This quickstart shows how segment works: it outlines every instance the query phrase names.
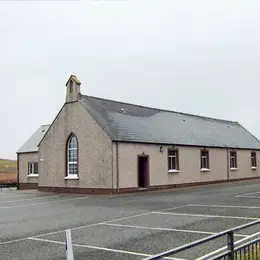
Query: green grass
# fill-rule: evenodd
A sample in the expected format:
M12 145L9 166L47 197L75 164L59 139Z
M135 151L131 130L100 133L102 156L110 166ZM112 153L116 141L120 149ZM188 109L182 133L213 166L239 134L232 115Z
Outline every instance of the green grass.
M0 173L16 173L17 169L17 161L15 160L0 159Z
M236 260L260 260L260 248L258 245L257 248L258 254L256 254L256 248L254 245L254 250L251 249L251 247L250 247L250 251L248 250L246 250L246 254L245 255L243 250L242 255L239 255L238 253Z

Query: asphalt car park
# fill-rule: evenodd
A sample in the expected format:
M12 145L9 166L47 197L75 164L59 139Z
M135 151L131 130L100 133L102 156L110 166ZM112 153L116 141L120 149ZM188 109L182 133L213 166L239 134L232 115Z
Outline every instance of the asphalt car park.
M75 260L96 259L143 259L147 257L200 239L225 230L258 220L260 216L260 181L253 181L241 182L186 188L145 192L133 194L115 195L87 195L43 193L36 191L3 190L0 194L0 259L13 260L35 260L43 259L56 260L65 259L65 232L67 228L71 230L74 255ZM207 243L170 257L167 259L194 259L223 247L227 242L221 238ZM260 231L260 225L235 232L235 241L244 241Z

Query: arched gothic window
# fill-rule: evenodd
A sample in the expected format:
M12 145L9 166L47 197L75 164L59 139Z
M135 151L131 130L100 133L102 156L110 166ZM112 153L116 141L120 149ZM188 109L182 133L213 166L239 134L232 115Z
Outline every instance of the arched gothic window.
M67 144L67 176L77 176L78 174L78 142L77 138L73 133L69 138Z

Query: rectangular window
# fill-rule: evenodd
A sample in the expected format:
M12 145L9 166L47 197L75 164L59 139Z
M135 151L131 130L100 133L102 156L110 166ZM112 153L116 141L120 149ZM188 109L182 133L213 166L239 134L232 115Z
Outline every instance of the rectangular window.
M38 162L29 162L28 165L28 175L34 174L38 174Z
M252 168L256 168L257 166L257 159L256 152L251 152L251 166Z
M168 151L168 171L178 171L179 169L179 157L178 150L170 149Z
M230 168L232 169L236 169L237 167L237 153L235 151L231 151L230 154Z
M210 169L209 164L209 151L207 151L203 150L202 152L201 150L201 169Z

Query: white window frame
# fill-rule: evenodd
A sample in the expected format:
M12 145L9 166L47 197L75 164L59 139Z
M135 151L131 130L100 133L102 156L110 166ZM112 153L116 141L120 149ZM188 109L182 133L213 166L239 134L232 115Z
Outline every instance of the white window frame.
M38 177L38 173L39 172L35 173L35 163L38 163L36 162L28 162L28 175L26 176L31 177Z
M168 149L168 162L167 160L168 166L168 172L170 173L179 172L179 151L176 149ZM173 160L175 160L175 167L173 167L174 163L173 164ZM175 154L170 154L172 152Z
M237 152L235 151L230 151L230 169L233 170L237 170ZM232 156L232 153L236 154L234 155L236 156Z
M28 165L28 175L34 174L34 163L33 162L29 162Z
M207 150L201 150L200 161L200 167L202 172L205 172L210 170L209 161L209 151ZM206 153L206 155L203 155L203 153Z
M252 170L257 169L257 156L256 152L251 152L251 169L254 169ZM252 161L253 163L253 158L255 162L255 164L253 165Z
M78 142L77 138L73 133L68 140L67 145L67 173L65 179L78 179ZM77 157L74 161L70 161L70 151L72 151L73 150L77 150ZM77 173L71 173L70 170L70 165L76 165L77 167ZM75 147L70 147L70 143L71 143L73 138L75 138Z

